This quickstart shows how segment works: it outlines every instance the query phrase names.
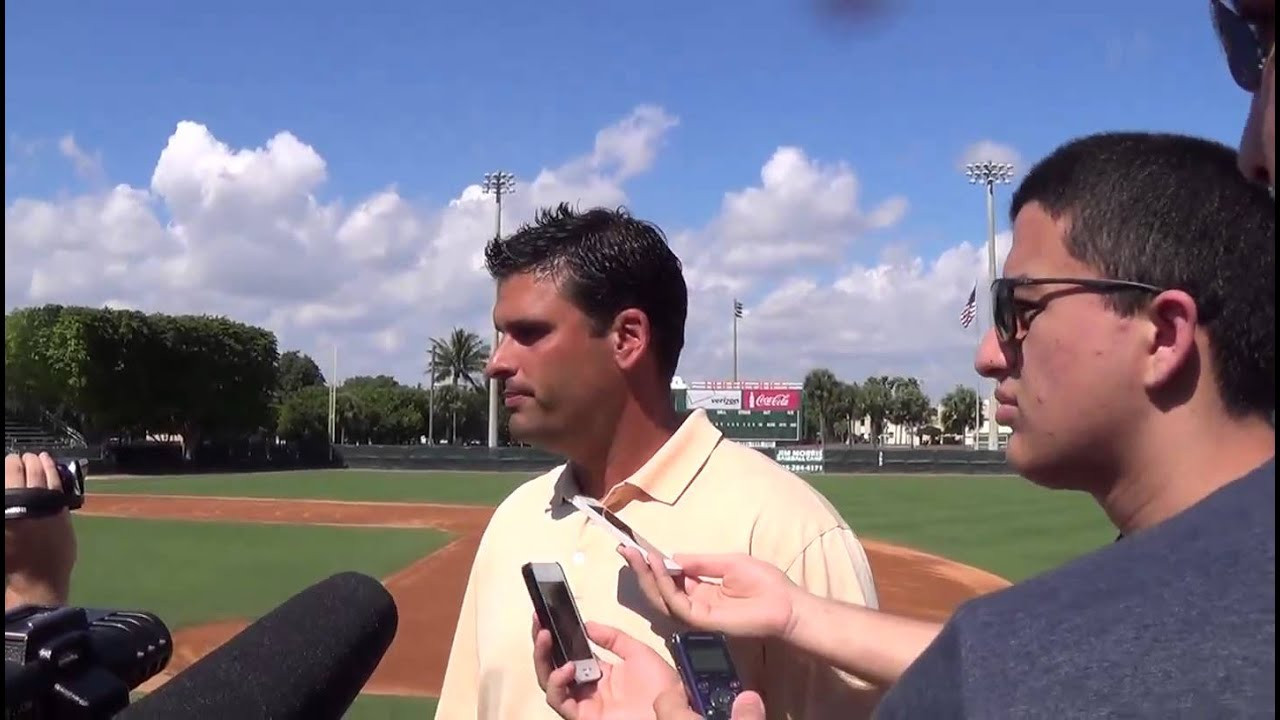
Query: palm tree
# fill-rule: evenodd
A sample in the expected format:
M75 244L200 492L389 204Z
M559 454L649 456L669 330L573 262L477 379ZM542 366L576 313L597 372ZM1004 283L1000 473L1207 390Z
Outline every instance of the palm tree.
M449 379L454 386L458 385L460 380L464 380L474 388L479 389L482 385L474 378L484 370L491 349L477 334L456 326L447 337L441 338L431 338L430 354L436 375L433 381L440 379Z
M839 412L840 392L841 383L830 370L823 368L810 371L805 377L803 387L804 404L811 414L812 419L817 421L819 438L824 445L828 443L830 430L832 429Z
M871 440L874 446L879 446L884 429L885 423L893 404L892 398L893 379L887 376L871 376L861 386L860 398L862 402L862 410L869 419L871 427Z
M490 347L477 334L456 326L450 334L442 338L432 338L430 342L427 373L430 377L431 398L429 426L429 433L434 433L435 387L440 380L449 379L455 390L463 379L474 389L480 390L481 385L474 376L482 372L490 354ZM456 442L457 412L460 406L455 396L450 396L443 405L451 414L453 441Z

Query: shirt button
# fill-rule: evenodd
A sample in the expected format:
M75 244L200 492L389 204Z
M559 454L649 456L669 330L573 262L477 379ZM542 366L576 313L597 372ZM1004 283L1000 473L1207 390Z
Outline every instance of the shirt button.
M586 557L584 553L580 551L573 553L572 560L573 565L581 565L585 564Z

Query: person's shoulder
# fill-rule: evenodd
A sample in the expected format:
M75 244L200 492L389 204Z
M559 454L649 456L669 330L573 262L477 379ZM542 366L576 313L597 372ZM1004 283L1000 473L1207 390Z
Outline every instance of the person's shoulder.
M723 439L705 470L715 474L731 487L716 487L715 492L733 492L737 497L751 498L753 546L776 562L789 563L822 537L832 532L843 533L843 545L850 546L859 544L856 534L832 503L809 482L759 451L728 439Z
M709 464L711 469L720 466L731 469L728 475L738 490L759 498L762 511L783 513L794 520L809 516L824 518L839 518L839 514L823 495L806 480L758 450L726 438L720 442Z
M1209 617L1224 621L1226 616L1211 609L1226 604L1240 613L1274 595L1275 520L1274 463L1268 462L1158 526L1108 544L1062 565L994 593L968 601L953 615L953 620L977 636L998 630L1005 639L1022 631L1033 635L1045 633L1045 626L1125 627L1137 618ZM1193 619L1189 623L1213 624Z
M567 468L567 464L561 464L517 486L498 504L488 525L509 521L519 521L533 509L542 510L551 499L555 491L555 486Z

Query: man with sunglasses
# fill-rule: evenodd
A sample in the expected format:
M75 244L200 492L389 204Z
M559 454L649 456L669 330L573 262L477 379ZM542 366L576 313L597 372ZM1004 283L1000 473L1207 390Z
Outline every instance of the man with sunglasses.
M1274 96L1275 0L1209 0L1213 24L1224 52L1231 75L1236 84L1253 97L1240 145L1239 161L1241 170L1248 178L1274 187L1275 163Z
M773 637L888 689L875 714L886 718L999 717L1242 717L1275 713L1275 487L1274 482L1275 286L1274 203L1264 188L1240 175L1236 151L1209 141L1169 135L1112 132L1067 143L1031 169L1012 199L1013 243L1002 278L993 283L994 321L979 350L975 368L998 383L998 421L1013 429L1006 456L1018 473L1042 486L1090 493L1121 534L1117 541L1048 573L964 604L944 626L816 598L798 589L775 569L745 556L675 556L686 577L673 579L629 550L622 551L650 602L687 625L737 636ZM672 679L660 695L661 659L639 650L623 656L628 678L645 678L659 718L690 718L681 687ZM735 718L763 718L758 696L741 698ZM615 692L641 705L646 694L637 687ZM549 697L564 693L543 677Z

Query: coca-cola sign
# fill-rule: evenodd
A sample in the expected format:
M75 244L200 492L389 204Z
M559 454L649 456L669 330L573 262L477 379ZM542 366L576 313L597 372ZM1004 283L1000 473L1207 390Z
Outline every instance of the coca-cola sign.
M756 390L742 390L742 408L746 410L773 411L798 411L801 404L801 391L796 389Z

